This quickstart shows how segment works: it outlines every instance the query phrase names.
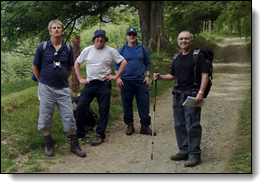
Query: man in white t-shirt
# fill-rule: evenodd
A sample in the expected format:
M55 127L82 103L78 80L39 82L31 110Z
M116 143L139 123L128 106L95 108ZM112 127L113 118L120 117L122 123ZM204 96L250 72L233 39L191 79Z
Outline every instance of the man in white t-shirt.
M118 79L124 70L127 64L127 62L115 49L105 45L108 39L104 30L95 30L94 36L92 40L95 44L91 46L85 48L81 53L75 62L75 69L79 82L85 85L81 93L78 105L76 111L76 116L77 134L79 138L85 137L85 125L86 113L90 104L95 97L97 98L99 107L99 117L98 124L96 128L96 135L90 144L94 146L101 144L106 137L105 132L108 120L110 104L111 88L111 80L115 80ZM86 68L87 78L83 80L80 69L80 65L84 62L86 62ZM114 62L120 64L120 68L115 75L111 75L111 67Z

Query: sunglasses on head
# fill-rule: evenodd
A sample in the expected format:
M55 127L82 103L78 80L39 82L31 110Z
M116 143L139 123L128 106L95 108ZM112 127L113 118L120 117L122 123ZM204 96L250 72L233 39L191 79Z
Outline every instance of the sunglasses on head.
M130 33L126 35L130 36L134 35L132 36L137 36L137 34L135 33Z

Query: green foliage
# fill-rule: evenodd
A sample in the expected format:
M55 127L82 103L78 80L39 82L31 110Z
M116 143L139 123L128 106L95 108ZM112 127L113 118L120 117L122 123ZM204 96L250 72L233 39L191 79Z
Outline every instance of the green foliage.
M12 80L12 78L16 77L15 76L15 73L13 67L11 59L11 55L6 53L1 53L1 84L3 83L7 83ZM1 88L2 90L2 85Z
M178 34L183 30L187 30L194 34L197 34L201 32L200 28L203 21L211 20L215 21L220 14L222 9L224 9L226 2L224 1L175 1L177 2L171 1L165 1L164 8L165 13L164 20L166 31L168 31L173 42L177 40Z
M252 19L251 15L252 9L252 2L250 1L231 1L226 4L226 8L222 10L222 12L216 21L216 24L218 31L223 31L221 32L229 31L230 33L235 32L239 33L240 37L242 36L246 36L247 37L251 35L251 23Z
M15 55L17 54L3 53L2 51L1 56L1 84L8 83L12 81L18 81L30 77L32 73L32 65L33 57L22 57Z
M106 35L109 39L107 43L106 41L106 45L116 49L116 50L126 43L126 32L129 27L128 25L119 25L107 24L105 25L100 28L106 31ZM92 42L92 39L94 35L94 32L99 29L99 26L95 26L91 28L86 30L80 34L81 38L80 47L81 45L81 51L86 47L94 44L94 42Z
M80 24L82 29L87 28L88 20L90 25L94 25L98 23L96 17L107 12L110 7L115 7L120 3L116 1L67 1L69 2L63 1L1 1L1 51L9 51L15 48L21 44L26 39L38 37L39 42L45 41L50 38L47 27L50 20L59 19L65 26L66 31L63 37L64 42L69 40L71 35L75 35L82 31L80 30L75 30L74 26L76 22ZM92 19L87 16L92 16Z

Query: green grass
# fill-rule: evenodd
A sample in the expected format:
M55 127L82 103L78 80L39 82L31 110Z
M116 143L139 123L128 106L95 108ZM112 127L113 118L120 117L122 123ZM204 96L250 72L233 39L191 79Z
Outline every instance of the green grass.
M241 109L240 110L240 114L238 123L238 127L236 131L237 135L238 147L235 153L231 159L228 166L227 171L229 173L252 173L251 166L251 157L252 153L251 146L252 141L251 140L251 91L249 91L246 99L243 103L243 105Z
M26 89L30 87L38 86L38 82L34 82L32 79L28 78L29 79L26 79L14 82L7 83L1 84L1 96L6 96L12 93L19 92Z

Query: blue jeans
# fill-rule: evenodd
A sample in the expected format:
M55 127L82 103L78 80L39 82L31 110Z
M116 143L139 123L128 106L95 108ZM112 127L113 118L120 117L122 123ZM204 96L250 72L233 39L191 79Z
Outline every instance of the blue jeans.
M109 113L110 106L111 88L111 82L106 80L105 81L93 80L85 85L85 86L81 93L78 105L77 104L76 114L77 134L80 138L81 137L85 136L85 125L86 113L91 103L96 96L98 102L99 108L99 117L98 124L96 128L96 134L97 134L101 135L101 139L106 139L105 132L107 125Z
M173 98L173 112L175 124L174 126L175 130L176 138L179 149L179 153L184 154L189 154L189 158L200 158L201 152L200 145L202 132L202 128L200 124L201 107L182 106L182 102L178 99L177 98Z
M149 115L149 92L148 88L142 80L122 80L124 84L121 90L121 95L123 106L124 115L123 117L126 124L131 123L129 122L134 122L133 115L133 102L134 96L135 96L137 104L139 116L141 120L140 121L141 124L146 125L150 125L151 123L151 118Z

